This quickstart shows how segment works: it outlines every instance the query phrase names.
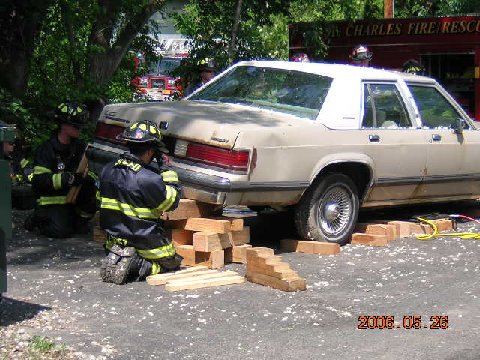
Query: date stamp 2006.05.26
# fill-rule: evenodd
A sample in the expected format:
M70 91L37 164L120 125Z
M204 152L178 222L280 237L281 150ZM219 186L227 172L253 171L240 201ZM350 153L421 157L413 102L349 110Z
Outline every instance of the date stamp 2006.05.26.
M448 316L444 315L434 315L427 317L423 317L419 315L407 315L399 317L396 317L392 315L362 315L358 317L358 323L357 328L360 329L437 329L448 329L449 325L448 320Z

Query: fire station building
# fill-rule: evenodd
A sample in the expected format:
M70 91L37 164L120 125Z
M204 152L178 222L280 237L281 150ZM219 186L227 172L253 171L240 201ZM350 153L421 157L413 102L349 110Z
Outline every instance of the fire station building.
M326 54L320 61L343 63L350 63L349 57L353 48L360 44L367 46L373 54L371 66L389 69L402 70L403 64L410 59L415 59L423 65L426 75L436 78L462 105L473 118L480 122L480 16L456 16L454 17L397 19L389 19L362 21L343 21L323 23L296 23L289 26L290 55L299 52L304 52L315 62L315 38L321 37L327 45Z

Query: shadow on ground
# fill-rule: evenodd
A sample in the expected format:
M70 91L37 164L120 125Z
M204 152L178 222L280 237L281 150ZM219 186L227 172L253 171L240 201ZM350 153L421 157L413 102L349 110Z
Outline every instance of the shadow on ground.
M0 326L7 326L27 320L35 317L39 313L46 310L50 310L52 308L40 305L17 300L6 297L2 297L0 301Z

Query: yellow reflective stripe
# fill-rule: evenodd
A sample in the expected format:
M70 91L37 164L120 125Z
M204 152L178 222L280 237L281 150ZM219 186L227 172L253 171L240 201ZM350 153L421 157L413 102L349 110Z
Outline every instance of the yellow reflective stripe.
M166 186L166 199L155 209L162 211L168 211L174 203L177 196L177 190L171 186L167 185Z
M57 190L61 189L62 185L61 186L62 174L54 174L52 177L53 188L56 190Z
M22 159L20 162L20 163L21 168L25 168L28 164L30 162L26 159Z
M89 176L95 180L99 179L98 178L96 174L92 171L88 171L88 176Z
M34 169L34 175L36 175L48 173L52 173L52 170L49 169L45 167L39 166L35 166Z
M172 243L158 248L146 250L141 250L137 249L137 253L141 256L146 259L160 259L165 257L174 256L175 254L175 250Z
M126 215L140 218L153 219L158 218L157 212L150 209L146 208L137 208L133 206L119 201L115 199L112 199L101 197L101 208L119 211Z
M33 173L32 173L28 175L27 178L29 182L31 182L34 175Z
M156 262L152 262L152 264L151 275L155 275L161 273L162 269L160 265Z
M174 171L168 170L170 171L166 171L161 174L163 179L163 181L168 182L177 182L179 181L177 173Z
M66 204L66 196L42 196L38 199L37 200L37 204L42 206L45 205L64 204Z

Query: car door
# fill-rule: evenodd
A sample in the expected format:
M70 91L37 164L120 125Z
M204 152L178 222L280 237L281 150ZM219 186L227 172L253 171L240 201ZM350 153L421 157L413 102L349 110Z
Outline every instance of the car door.
M424 134L418 131L417 127L413 120L414 110L410 104L405 101L397 82L364 82L363 87L363 119L361 133L363 134L364 150L374 161L374 183L363 206L368 206L406 203L411 201L417 196L418 188L422 182L424 169L426 165L427 149Z
M424 184L421 195L425 198L434 198L438 200L447 200L456 198L477 198L480 193L480 131L475 128L474 124L463 115L460 110L449 97L442 88L432 84L407 84L418 108L422 124L422 130L425 134L428 145L427 165L425 171ZM458 132L454 129L461 123L463 118L463 124Z

